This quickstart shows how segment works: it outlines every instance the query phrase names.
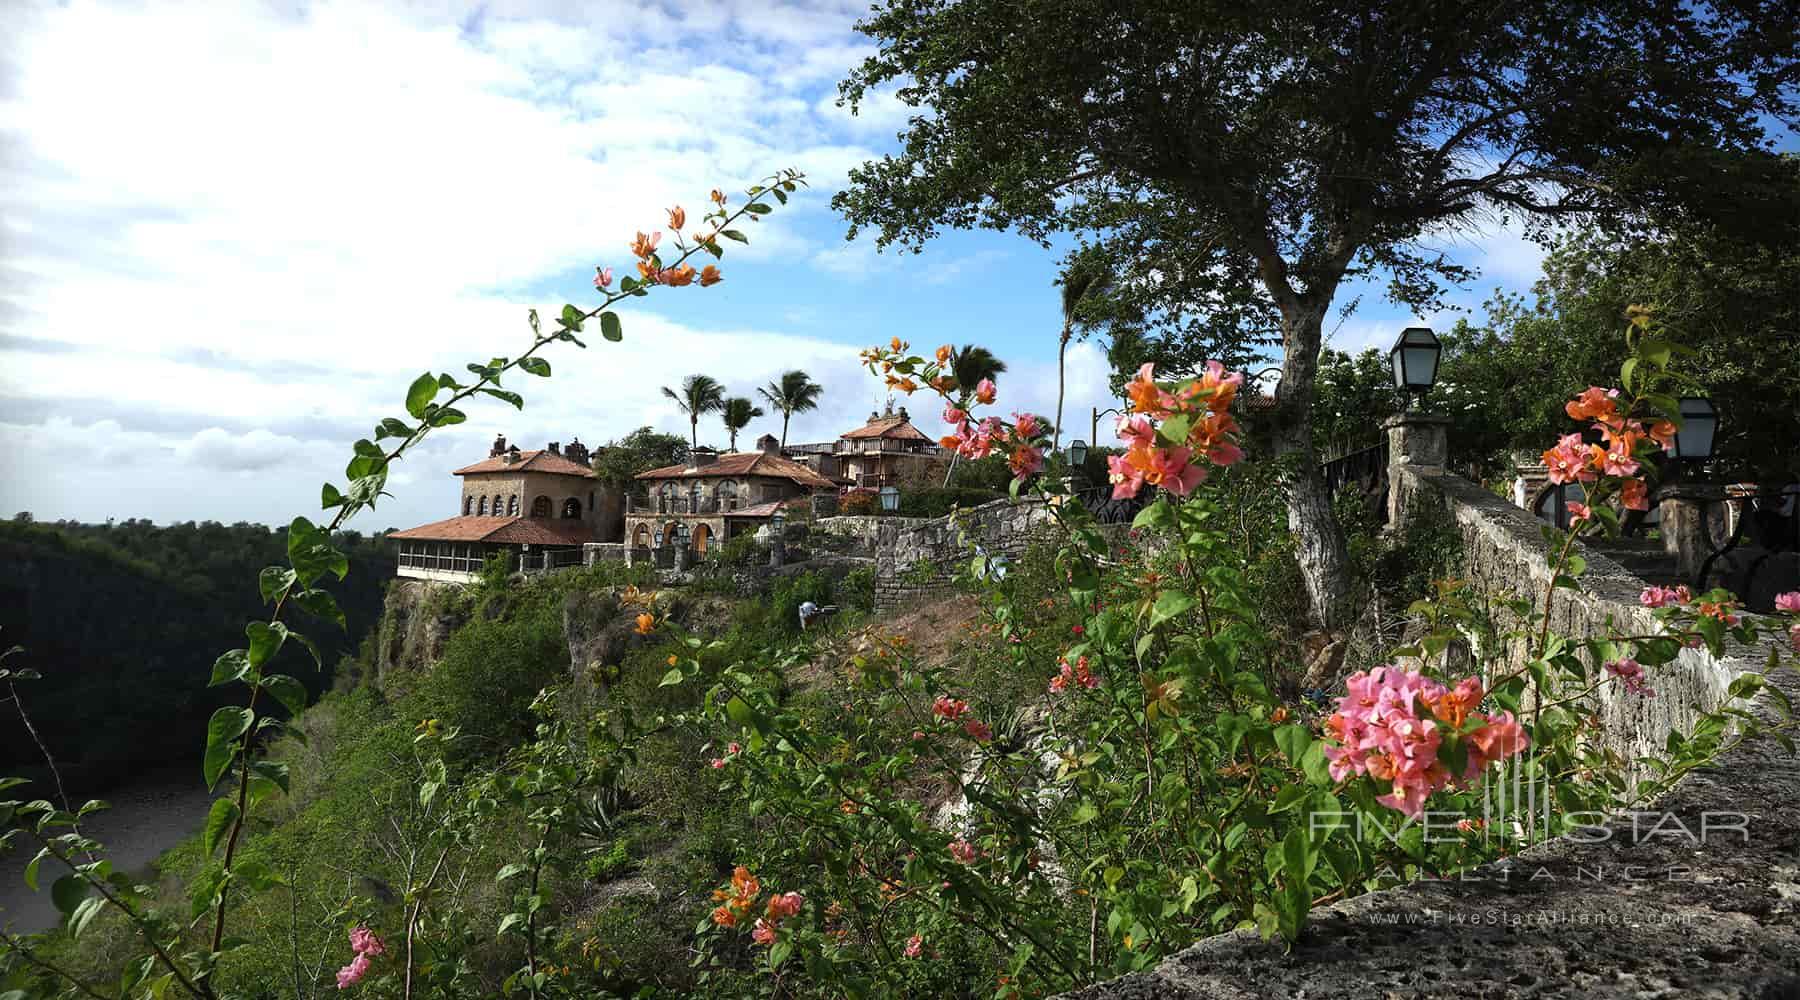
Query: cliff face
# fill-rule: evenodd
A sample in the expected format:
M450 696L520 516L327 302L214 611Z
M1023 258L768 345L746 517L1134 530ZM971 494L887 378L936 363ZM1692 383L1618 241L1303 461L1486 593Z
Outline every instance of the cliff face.
M390 583L375 647L375 680L384 686L406 673L428 670L441 656L445 642L453 632L470 618L473 611L473 594L460 585L440 582L396 578Z

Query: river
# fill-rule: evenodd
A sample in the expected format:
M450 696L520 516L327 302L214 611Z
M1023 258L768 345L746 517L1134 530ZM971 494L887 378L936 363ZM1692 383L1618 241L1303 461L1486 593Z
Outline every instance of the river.
M90 815L82 823L83 832L106 845L106 855L120 871L143 873L159 855L200 829L212 800L202 783L198 763L146 773L130 783L100 797L112 807ZM68 870L55 861L45 861L38 873L39 892L33 893L23 880L23 869L37 852L15 841L15 849L0 857L0 923L18 932L36 932L52 928L60 918L50 898L49 887ZM41 785L15 790L40 797L45 790Z

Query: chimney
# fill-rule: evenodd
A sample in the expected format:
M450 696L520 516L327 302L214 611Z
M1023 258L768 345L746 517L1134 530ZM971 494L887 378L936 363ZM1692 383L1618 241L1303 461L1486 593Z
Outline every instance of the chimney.
M873 423L877 421L882 417L878 410L872 410L868 418L868 423Z
M906 407L902 406L899 409L898 414L899 418L903 421L909 422L909 416Z
M498 457L504 454L507 448L506 441L503 435L497 435L491 448L489 458Z
M578 464L587 465L590 458L590 453L587 447L580 442L578 437L572 439L564 451L564 457Z
M548 452L554 455L561 455L560 442L551 441L547 447Z
M516 444L508 447L505 453L504 460L506 464L514 464L520 460L520 451Z
M710 450L694 450L691 454L690 469L696 470L710 466L717 462L717 453Z
M779 455L781 450L779 439L771 434L766 434L757 440L757 444L760 451L768 455Z

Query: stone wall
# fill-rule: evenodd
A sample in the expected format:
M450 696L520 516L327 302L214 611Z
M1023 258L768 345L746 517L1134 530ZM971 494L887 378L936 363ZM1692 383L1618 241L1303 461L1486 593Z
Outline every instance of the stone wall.
M902 518L868 515L839 515L814 519L810 524L810 531L840 539L846 551L858 554L873 555L879 545L881 536L881 526L885 523L908 527L915 527L929 523L931 519L917 518ZM824 547L837 548L829 543L821 543Z
M875 607L878 612L891 610L909 602L949 591L957 565L971 558L977 545L991 555L1019 556L1054 524L1053 515L1041 500L1014 500L1002 498L956 514L928 520L880 518L875 554Z
M1247 1000L1251 998L1496 996L1565 997L1800 997L1800 756L1769 739L1745 743L1692 775L1645 813L1556 839L1458 877L1422 881L1318 908L1292 948L1244 930L1206 938L1148 970L1070 993L1075 1000ZM1390 469L1392 496L1403 519L1434 507L1450 515L1463 535L1467 576L1486 591L1541 598L1551 580L1538 522L1527 513L1462 478L1397 462ZM1651 672L1657 697L1608 700L1602 713L1609 741L1625 755L1646 754L1720 702L1731 678L1760 668L1770 650L1756 647L1716 659L1694 650ZM1585 593L1557 589L1551 613L1553 627L1571 635L1597 635L1611 623L1626 632L1647 628L1652 618L1635 600L1643 584L1601 553L1586 552ZM1800 700L1800 672L1786 670L1769 679L1791 699ZM1766 725L1782 718L1766 697L1753 710Z

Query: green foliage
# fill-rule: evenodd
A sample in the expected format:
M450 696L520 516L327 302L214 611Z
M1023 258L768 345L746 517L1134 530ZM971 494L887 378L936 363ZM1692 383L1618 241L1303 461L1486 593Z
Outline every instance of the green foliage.
M932 518L945 516L957 508L971 508L1005 496L1005 491L980 487L953 486L946 488L927 488L902 491L896 515L906 517Z
M824 390L822 386L812 381L805 371L796 369L784 372L780 378L758 389L758 393L784 418L781 445L785 447L789 422L793 414L815 410Z
M630 487L635 476L644 471L687 462L690 445L675 435L658 432L646 425L595 450L593 463L596 472L602 481L615 486Z
M764 415L764 411L754 405L753 401L746 397L731 397L724 400L719 409L722 421L729 435L729 449L733 452L737 451L737 434L753 420Z

